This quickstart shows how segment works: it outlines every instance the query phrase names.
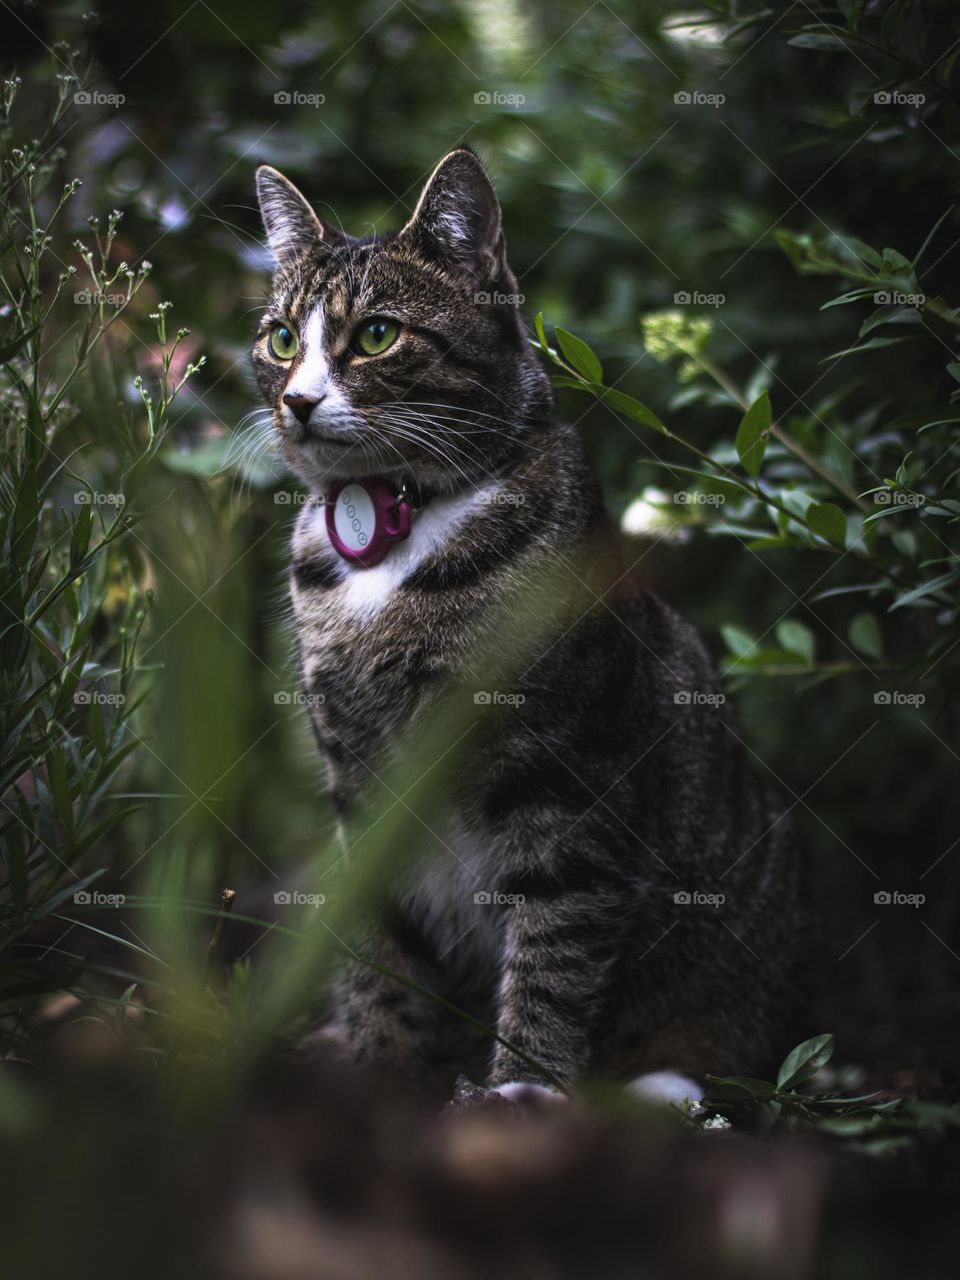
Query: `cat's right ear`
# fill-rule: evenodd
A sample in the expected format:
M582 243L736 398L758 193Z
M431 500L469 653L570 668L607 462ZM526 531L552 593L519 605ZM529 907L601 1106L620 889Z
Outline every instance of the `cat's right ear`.
M270 248L279 266L293 259L307 248L328 236L328 232L298 188L277 170L266 164L257 169L256 182L260 211Z

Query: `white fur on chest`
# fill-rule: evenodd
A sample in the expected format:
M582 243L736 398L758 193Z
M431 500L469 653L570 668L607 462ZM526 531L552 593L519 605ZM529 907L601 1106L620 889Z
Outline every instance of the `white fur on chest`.
M309 517L297 532L296 551L299 556L305 551L330 557L339 564L342 576L340 584L335 588L337 607L359 618L370 618L382 609L398 586L420 566L455 537L458 529L466 520L492 501L500 486L494 482L467 494L434 498L423 510L414 514L410 536L405 541L395 544L379 564L371 568L355 566L342 559L329 542L324 507L311 508Z
M462 956L482 956L499 970L502 945L503 908L491 903L492 891L496 890L500 877L502 852L488 832L470 829L460 818L449 824L437 837L436 844L420 869L410 895L428 936L432 938L439 954L451 954L460 944L469 942L462 951Z

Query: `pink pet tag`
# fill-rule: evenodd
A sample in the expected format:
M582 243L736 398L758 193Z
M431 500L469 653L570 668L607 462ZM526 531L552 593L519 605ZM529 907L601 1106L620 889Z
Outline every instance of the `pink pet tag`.
M332 544L341 557L353 564L367 568L377 565L385 556L393 543L404 540L409 536L411 524L411 507L405 492L398 493L387 481L380 479L366 479L362 481L339 482L330 489L325 498L327 532Z

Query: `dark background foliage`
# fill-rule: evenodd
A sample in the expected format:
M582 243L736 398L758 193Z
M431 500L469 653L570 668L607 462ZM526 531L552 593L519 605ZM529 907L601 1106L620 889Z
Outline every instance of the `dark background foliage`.
M229 447L256 402L245 355L269 272L253 196L253 169L266 161L288 173L324 215L354 232L400 226L437 158L463 140L480 150L500 192L510 253L528 313L581 335L603 361L604 383L641 399L678 435L741 476L734 440L743 405L767 389L776 422L806 454L863 500L863 510L771 438L762 483L839 504L849 521L845 551L866 548L874 563L838 553L796 524L778 529L761 503L683 511L683 539L667 534L663 510L635 545L647 581L699 624L728 671L758 768L789 798L823 921L817 947L822 992L819 1028L837 1032L840 1059L899 1087L955 1096L960 1063L956 994L960 962L956 586L956 326L960 128L956 66L960 34L952 4L914 0L705 4L484 0L479 3L215 4L162 0L137 9L109 0L92 16L73 3L2 7L4 64L24 79L18 136L42 129L50 74L69 70L58 40L77 50L75 92L123 99L72 103L57 131L53 188L74 177L84 184L63 215L60 262L81 265L71 241L114 207L123 211L113 260L156 264L76 397L78 414L61 439L84 483L109 489L137 371L149 380L159 361L150 314L162 298L173 302L172 326L189 326L173 371L204 353L207 362L171 406L167 439L138 496L139 520L107 574L94 622L107 634L123 609L151 599L137 666L148 698L128 723L132 752L116 789L140 806L100 840L80 870L109 867L105 885L148 888L173 859L186 861L198 894L221 882L274 885L325 840L332 826L300 707L284 613L285 544L296 486L264 455ZM652 486L672 495L687 483L670 465L691 462L679 444L575 388L558 389L559 411L578 422L616 517ZM681 305L683 315L709 319L708 360L722 382L651 355L641 323L686 294L723 296L723 304ZM914 286L936 305L898 308L857 337L873 308L870 280ZM924 497L879 521L864 544L857 518L878 513L870 489ZM50 343L69 347L77 320L68 298L50 320ZM876 905L879 890L925 894L921 908ZM922 705L876 703L883 690L923 696ZM833 361L826 358L880 337L902 339ZM822 308L865 281L866 300ZM48 920L41 941L57 946L63 925ZM884 590L876 563L902 584Z

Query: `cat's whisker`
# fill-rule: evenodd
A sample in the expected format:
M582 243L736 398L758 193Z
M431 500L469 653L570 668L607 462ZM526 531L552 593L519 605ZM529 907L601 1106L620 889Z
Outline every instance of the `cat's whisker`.
M455 407L446 402L438 402L403 400L398 401L382 402L387 407L414 407L450 409ZM516 425L509 419L470 407L462 411L478 417L489 418L506 426Z
M414 432L402 424L393 424L388 428L398 436L432 456L463 478L466 483L475 487L475 481L473 477L478 470L486 474L486 469L480 460L473 457L465 451L454 446L448 441L442 446L434 439L421 433Z
M386 431L392 431L397 437L419 446L442 462L446 466L456 471L470 484L474 483L462 466L458 464L456 460L442 449L436 440L411 430L409 424L388 422L383 425ZM468 455L463 454L467 462L472 462ZM449 445L449 441L444 442Z
M498 424L502 431L496 427L488 427L485 423L471 421L470 425L478 431L486 430L493 434L516 436L516 422L502 417L471 408L462 408L458 409L450 405L437 402L394 401L388 403L388 407L417 409L415 408L434 408L447 411L452 414L462 413L468 415L468 419L479 418L487 418ZM458 418L454 420L463 421Z
M377 418L381 420L387 420L406 427L412 432L434 444L438 443L435 437L427 433L431 430L442 432L443 443L455 448L467 457L467 451L463 448L463 444L471 445L470 441L461 441L460 433L455 434L438 427L437 421L424 415L405 415L387 412L378 412Z
M273 415L271 409L255 411L243 417L228 441L223 461L220 468L221 473L230 471L234 473L232 496L238 504L251 491L254 477L268 455L273 454L272 462L280 463L276 439L272 423ZM282 472L282 464L271 468L278 477Z
M449 429L451 423L457 424L459 420L452 417L445 419L433 416L419 414L412 417L395 415L395 419L421 434L429 429L442 434L443 441L449 446L454 447L467 459L471 460L471 452L475 454L478 462L482 461L483 455L478 446L466 437L479 433L472 430L452 432ZM433 441L434 437L428 437Z

